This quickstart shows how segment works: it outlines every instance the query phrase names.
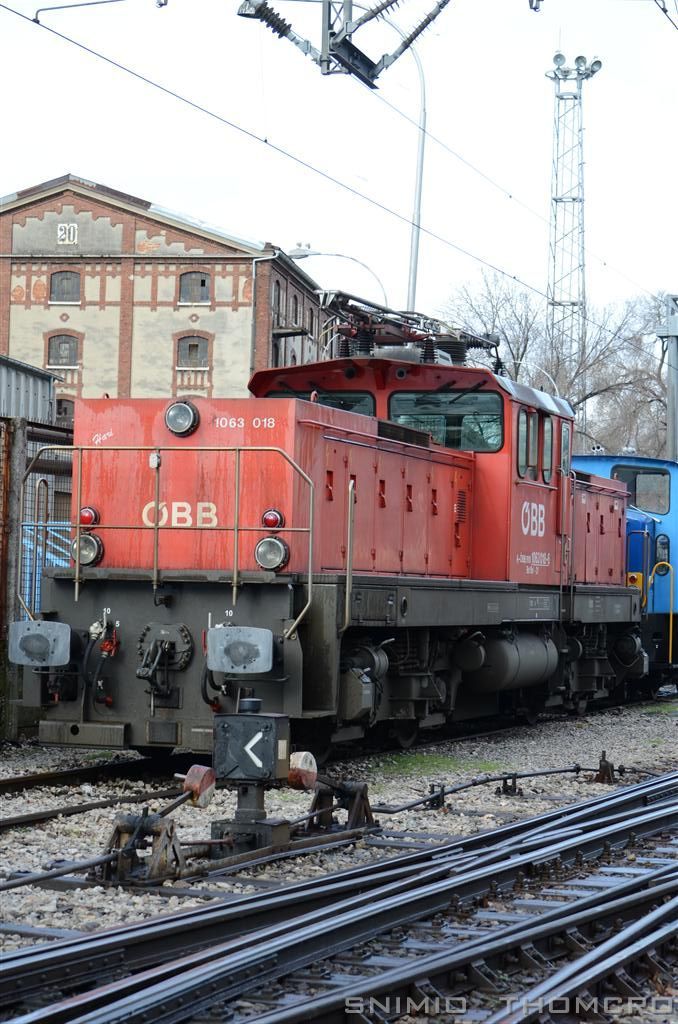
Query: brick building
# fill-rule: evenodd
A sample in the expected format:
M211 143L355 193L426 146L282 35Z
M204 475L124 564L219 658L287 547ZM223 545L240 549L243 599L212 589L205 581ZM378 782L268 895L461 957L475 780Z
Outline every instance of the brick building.
M309 361L317 356L321 316L314 281L277 247L245 242L102 185L68 175L0 199L0 354L52 371L61 378L57 386L58 418L68 421L74 397L220 396L243 395L252 370L271 365Z

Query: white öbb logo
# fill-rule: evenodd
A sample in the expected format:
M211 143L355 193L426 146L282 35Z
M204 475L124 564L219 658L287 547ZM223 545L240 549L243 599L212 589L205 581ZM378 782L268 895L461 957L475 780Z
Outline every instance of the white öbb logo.
M539 503L524 501L522 505L521 514L521 527L524 535L540 537L544 536L545 532L545 506Z
M194 510L190 502L176 501L170 503L160 502L158 507L157 526L162 527L169 525L173 527L216 527L218 523L216 506L213 502L203 501L197 502ZM156 525L156 503L152 501L145 505L142 511L142 521L145 526L152 527Z

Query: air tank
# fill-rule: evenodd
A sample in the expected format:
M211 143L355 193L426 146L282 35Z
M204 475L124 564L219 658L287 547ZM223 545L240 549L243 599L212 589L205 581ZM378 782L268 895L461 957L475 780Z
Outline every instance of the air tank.
M494 692L502 690L513 690L536 685L544 682L555 672L558 662L558 650L550 638L526 633L510 637L497 637L484 640L469 640L459 645L455 657L457 665L462 669L464 686L475 691Z

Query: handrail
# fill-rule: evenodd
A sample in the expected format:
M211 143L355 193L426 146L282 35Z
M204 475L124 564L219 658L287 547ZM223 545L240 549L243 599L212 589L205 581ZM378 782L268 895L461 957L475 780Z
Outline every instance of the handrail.
M355 479L350 479L348 489L347 532L345 597L344 622L338 634L343 634L349 626L351 618L351 604L353 584L353 552L355 509Z
M161 526L158 512L160 505L160 472L162 464L162 454L166 452L177 453L189 452L206 453L234 453L236 464L236 493L233 526L195 527L191 529L234 532L233 598L235 602L239 585L238 540L241 531L251 532L255 527L244 527L239 523L240 505L240 462L242 453L257 452L269 452L280 455L309 488L308 527L287 528L289 532L308 533L307 601L294 621L283 633L283 639L289 639L307 614L313 599L313 553L315 486L312 480L287 452L275 446L159 446L155 445L103 447L99 445L45 445L38 450L28 464L22 479L21 496L21 506L23 511L25 487L37 461L47 451L70 452L78 456L76 496L76 509L82 507L82 484L83 456L85 452L147 452L155 454L155 459L149 459L149 467L155 470L154 499L155 514L153 525L153 588L155 594L160 584L159 553L159 534L161 529L180 529L172 526ZM79 516L70 525L75 531L74 582L76 603L80 592L80 572L79 541L82 530ZM24 524L22 520L19 559L19 581L21 580ZM148 527L132 525L117 527L102 525L102 529L119 529L144 530ZM21 585L17 588L20 603L30 619L35 618L21 597Z
M238 528L239 522L240 498L240 450L235 452L235 480L234 484L235 488L234 531L233 550L233 561L232 600L234 608L237 601L238 589L239 557L239 532Z
M648 583L647 596L649 598L650 589L653 584L656 571L661 567L665 567L668 569L670 581L670 599L669 622L669 664L673 664L673 659L672 655L673 649L673 617L674 613L673 609L674 587L674 569L670 562L660 561L655 564L651 572Z
M43 556L42 563L44 565L46 555L47 539L47 524L49 520L49 498L48 481L44 476L37 480L35 491L35 500L36 520L40 523L40 497L44 492L44 523L36 527L33 555L32 607L33 614L37 612L38 594L38 572L40 561L39 556L38 531L42 525L43 530L42 551Z

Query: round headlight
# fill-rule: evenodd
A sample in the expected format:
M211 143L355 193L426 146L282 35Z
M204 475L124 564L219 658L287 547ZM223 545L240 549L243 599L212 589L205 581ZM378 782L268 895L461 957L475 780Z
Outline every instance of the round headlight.
M168 407L165 413L165 423L168 429L174 434L178 436L188 436L196 430L199 424L199 414L197 409L190 401L181 401L174 403Z
M261 568L269 570L276 570L281 568L286 565L289 559L289 549L285 543L280 539L276 537L268 537L261 540L256 546L254 554L257 562Z
M71 552L73 560L76 561L79 546L79 560L81 565L86 566L96 565L102 558L104 553L103 543L98 535L89 533L81 533L79 540L74 540L71 545Z

